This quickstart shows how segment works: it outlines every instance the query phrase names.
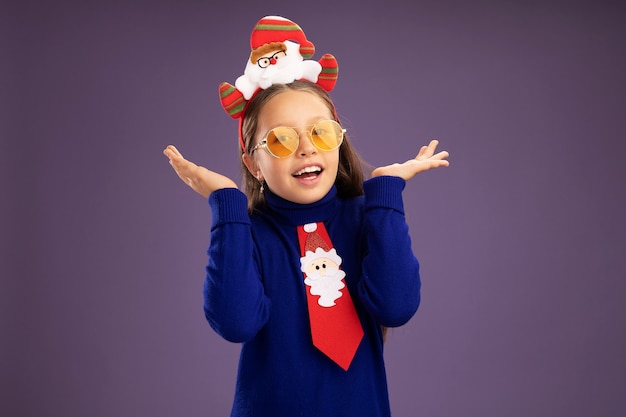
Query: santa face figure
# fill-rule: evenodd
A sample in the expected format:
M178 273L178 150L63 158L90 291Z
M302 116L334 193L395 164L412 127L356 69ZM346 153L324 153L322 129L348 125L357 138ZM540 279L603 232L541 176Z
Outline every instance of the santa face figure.
M236 88L241 92L246 100L250 99L255 91L259 88L265 89L274 84L289 83L299 79L305 79L312 82L317 82L318 76L321 71L321 64L316 61L310 60L304 60L299 51L299 44L291 41L276 43L276 48L267 51L259 58L254 62L248 61L243 75L238 78L235 83Z
M345 276L345 272L340 269L341 259L336 253L334 248L327 251L321 248L317 248L315 253L308 251L305 256L301 258L301 269L306 275L304 283L310 287L310 293L319 297L318 304L323 307L331 307L335 305L335 301L342 296L341 289L345 287L343 280Z

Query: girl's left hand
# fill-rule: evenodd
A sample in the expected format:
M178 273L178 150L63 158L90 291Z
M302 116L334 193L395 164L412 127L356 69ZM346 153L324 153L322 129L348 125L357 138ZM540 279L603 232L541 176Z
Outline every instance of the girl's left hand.
M397 163L390 165L377 168L372 172L372 177L387 175L388 176L394 176L402 178L407 181L419 173L435 168L449 166L449 162L445 159L449 157L448 151L442 151L434 154L439 142L433 139L427 146L422 146L419 152L414 159L409 160L401 164Z

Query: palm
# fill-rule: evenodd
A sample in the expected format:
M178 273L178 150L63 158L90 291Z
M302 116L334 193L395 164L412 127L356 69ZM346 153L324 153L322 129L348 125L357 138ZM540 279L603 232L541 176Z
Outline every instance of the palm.
M433 140L426 146L422 146L416 157L403 163L395 163L390 165L377 168L372 172L372 177L387 175L399 177L407 181L419 173L435 168L449 166L449 162L446 158L450 157L448 151L442 151L434 154L438 144L438 140Z
M228 188L237 188L237 185L229 178L208 169L185 159L182 155L173 145L169 145L163 152L169 159L169 161L179 178L195 191L206 198L213 192L219 189Z

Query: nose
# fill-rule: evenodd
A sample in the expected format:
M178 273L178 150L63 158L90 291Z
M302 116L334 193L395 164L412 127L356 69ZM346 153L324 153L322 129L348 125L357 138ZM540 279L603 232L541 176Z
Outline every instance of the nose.
M297 153L302 156L317 154L317 148L314 146L309 132L305 130L301 130L297 133L299 133L299 141Z
M275 58L271 58L270 61L270 65L275 65L277 63L277 59Z

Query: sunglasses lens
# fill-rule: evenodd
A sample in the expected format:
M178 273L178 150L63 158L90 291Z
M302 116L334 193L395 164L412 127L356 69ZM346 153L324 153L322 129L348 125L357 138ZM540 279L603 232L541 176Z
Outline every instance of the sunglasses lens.
M271 130L266 137L267 143L267 148L270 152L272 154L278 157L284 157L294 153L298 146L298 137L297 133L294 129L287 127L278 127Z
M267 150L274 156L279 158L286 157L294 153L298 149L300 137L298 133L295 129L288 127L277 127L269 131L265 139ZM325 151L330 151L336 149L341 145L344 136L344 132L340 125L335 121L331 120L324 120L315 124L310 132L312 141L316 148Z
M343 132L341 126L336 122L332 120L325 120L315 124L311 132L312 139L316 147L321 150L326 151L334 150L341 145L343 138Z

